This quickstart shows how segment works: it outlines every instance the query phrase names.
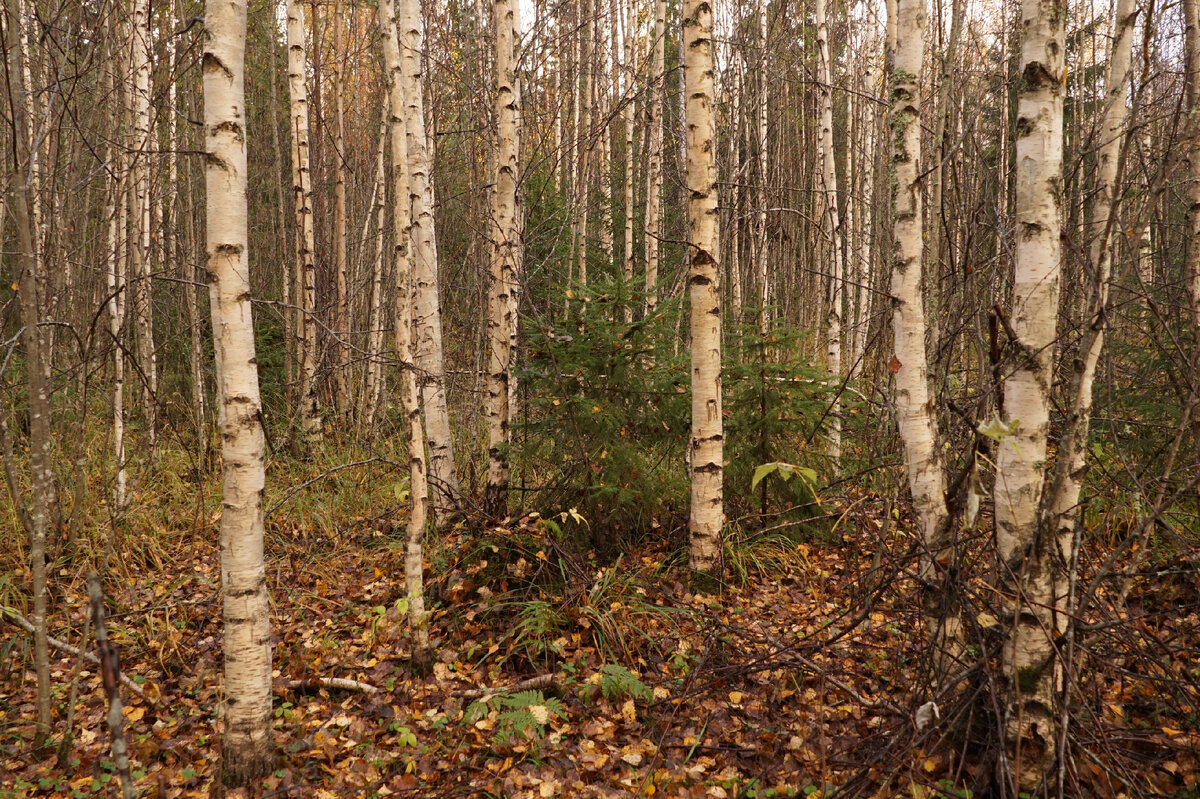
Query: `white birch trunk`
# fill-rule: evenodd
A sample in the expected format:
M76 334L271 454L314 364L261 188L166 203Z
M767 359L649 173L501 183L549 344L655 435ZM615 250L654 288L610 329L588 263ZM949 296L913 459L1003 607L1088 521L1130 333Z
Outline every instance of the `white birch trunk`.
M923 548L920 569L926 624L936 657L935 679L943 679L957 653L958 625L945 583L954 565L954 554L947 528L948 515L939 434L929 391L923 280L923 225L921 185L921 95L926 14L923 0L898 0L890 127L893 137L891 183L893 190L891 293L894 354L888 368L895 374L895 415L904 448L907 478Z
M372 200L369 207L368 218L373 213L376 221L374 241L375 245L375 254L371 276L371 293L368 317L368 352L364 387L365 405L363 415L363 432L369 436L374 428L382 393L382 358L384 331L382 313L383 281L383 266L385 239L384 227L387 195L386 184L387 174L388 116L386 112L381 117ZM387 109L388 98L385 93L383 108ZM366 227L362 239L366 240Z
M684 49L683 54L689 238L687 251L691 344L691 429L689 453L691 484L689 531L689 564L702 585L717 582L722 577L723 479L723 435L721 361L721 321L719 273L719 217L717 184L712 5L708 0L685 0L683 8Z
M33 187L35 162L32 132L36 117L32 105L23 101L29 96L27 77L26 31L31 22L22 6L8 16L6 49L9 60L6 66L8 105L13 114L10 131L15 138L8 149L13 159L8 177L13 218L17 231L18 300L22 327L20 341L25 356L29 417L29 462L30 484L28 537L33 611L30 620L34 628L34 664L37 688L37 703L34 749L45 744L51 732L51 692L49 659L46 537L50 527L53 497L51 387L45 362L46 354L39 325L42 309L38 291L39 271L31 197Z
M1072 384L1069 396L1070 410L1056 453L1055 476L1048 498L1048 514L1045 518L1046 531L1057 539L1059 551L1069 554L1075 546L1082 482L1087 470L1086 458L1095 376L1107 329L1107 310L1113 259L1113 225L1119 225L1120 193L1117 183L1119 160L1125 139L1127 117L1126 92L1129 76L1134 25L1138 11L1136 0L1117 0L1113 20L1114 37L1108 67L1106 102L1102 118L1097 181L1092 223L1094 237L1090 252L1096 283L1092 289L1079 351L1072 363ZM1066 597L1067 585L1056 588L1056 598Z
M1063 22L1066 13L1064 0L1022 0L1022 43L1016 147L1016 241L1013 298L1010 326L1016 340L1008 344L1015 357L1004 384L1004 422L1010 431L997 442L995 508L999 584L1010 598L1010 617L1001 621L1012 631L1003 651L1003 666L1010 682L1005 713L1007 768L1019 791L1035 792L1058 754L1058 718L1055 707L1057 664L1054 640L1066 620L1055 612L1061 598L1055 592L1067 557L1050 536L1036 536L1047 454L1049 403L1060 289L1064 60Z
M645 239L646 261L645 286L645 316L650 317L658 306L658 273L661 220L660 204L661 200L663 145L663 90L665 59L665 26L666 0L655 0L654 48L648 118L649 134L647 183L645 206Z
M347 418L353 405L350 393L350 363L348 342L350 335L350 317L348 287L346 181L345 121L344 116L345 93L344 76L344 9L342 0L336 0L334 7L333 34L334 51L333 70L335 113L335 138L334 149L335 175L335 197L333 223L335 283L336 287L335 342L335 403L339 416Z
M263 550L263 498L265 479L265 451L250 295L247 218L247 160L243 74L247 9L244 0L209 0L205 10L206 42L203 57L207 255L211 297L214 344L221 373L223 486L220 534L224 630L225 678L223 769L227 780L245 785L268 773L273 766L271 644L269 609Z
M820 106L819 131L822 168L821 175L822 194L824 206L822 227L826 234L830 249L829 306L827 316L827 358L826 369L829 383L834 395L829 415L828 442L828 454L836 474L840 467L841 445L841 416L839 394L842 373L843 263L842 235L838 207L838 194L832 125L832 68L825 0L816 0L817 41L819 57L818 93Z
M296 226L297 270L299 287L296 297L300 318L297 328L299 338L301 382L300 399L301 431L306 438L315 442L323 436L321 413L317 395L316 363L317 329L315 314L315 237L310 164L309 109L307 86L306 30L302 0L287 0L288 79L290 111L292 176Z
M514 50L514 39L519 26L518 0L493 0L493 12L495 53L494 64L496 86L494 102L497 136L493 164L490 230L491 249L488 316L489 348L485 413L488 419L488 473L485 500L485 511L497 519L507 515L507 501L510 473L507 451L511 410L509 385L512 360L512 341L517 322L512 298L523 272L522 207L519 194L521 117L521 93Z
M157 356L154 343L151 262L151 202L150 198L151 92L150 0L133 0L131 39L132 65L134 81L131 97L133 113L132 171L130 189L131 208L135 229L131 244L134 274L133 307L141 374L144 381L141 392L146 442L153 450L157 435Z
M633 77L636 71L633 42L634 30L634 14L630 4L631 0L619 0L623 33L623 46L622 61L618 69L619 92L623 105L621 116L624 144L624 171L623 194L624 223L623 242L624 249L623 266L623 278L627 292L632 292L635 268L634 239L634 207L635 197L634 178L636 161L634 151L634 108L632 91ZM623 320L627 325L633 322L633 299L627 295L623 307Z
M419 381L424 408L430 472L434 483L433 504L439 526L445 524L457 508L459 489L448 414L438 279L439 270L433 209L432 158L427 141L422 83L423 40L419 0L400 0L397 11L402 75L404 80L405 120L409 165L409 188L411 207L410 235L413 255L414 315L417 366L420 373Z
M414 664L422 671L429 663L429 639L423 592L423 536L427 521L429 495L426 469L424 429L422 425L413 350L412 281L412 262L410 246L411 210L410 167L405 121L408 104L405 97L406 82L398 42L394 0L379 0L378 11L388 95L387 113L391 153L390 174L393 187L393 263L396 283L395 300L395 351L400 369L398 387L405 439L408 448L411 504L406 531L405 578L410 623L414 631L413 652Z

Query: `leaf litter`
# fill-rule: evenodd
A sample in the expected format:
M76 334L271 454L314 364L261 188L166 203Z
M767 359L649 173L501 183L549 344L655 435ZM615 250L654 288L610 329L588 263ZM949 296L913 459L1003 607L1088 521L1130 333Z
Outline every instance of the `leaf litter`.
M780 568L748 567L746 580L716 596L691 593L675 555L665 544L643 546L606 567L572 554L532 518L476 536L456 529L429 547L427 570L435 663L428 678L410 673L401 540L372 530L348 542L274 535L269 543L278 769L252 789L228 790L227 796L465 796L548 797L986 796L991 775L986 733L946 734L987 692L986 669L974 669L956 696L931 700L909 535L882 536L870 501L859 501L838 542L797 543ZM1106 626L1104 591L1098 591L1092 636L1081 642L1090 669L1074 691L1073 745L1078 751L1067 783L1084 796L1183 795L1196 789L1200 729L1195 652L1200 650L1200 583L1194 569L1141 583L1130 599L1134 617ZM147 697L126 696L125 719L135 777L143 797L204 797L219 794L221 637L216 548L203 541L183 547L157 572L109 590L109 636L120 649L123 670L144 686ZM36 691L26 639L9 643L9 664L0 675L0 796L115 796L99 677L89 663L79 670L72 743L65 755L29 752ZM51 632L77 644L85 605L80 585L66 579L55 619L73 624ZM65 730L64 711L75 659L54 651L56 738ZM978 625L984 650L997 631L991 622Z

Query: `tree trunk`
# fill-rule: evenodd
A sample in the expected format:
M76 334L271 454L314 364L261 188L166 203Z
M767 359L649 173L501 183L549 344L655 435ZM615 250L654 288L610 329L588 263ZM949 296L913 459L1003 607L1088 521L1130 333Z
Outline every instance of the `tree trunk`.
M132 298L142 392L143 423L147 444L152 451L155 446L157 433L157 360L153 332L153 304L150 254L151 248L150 158L151 142L151 79L150 0L134 0L131 31L134 84L131 94L133 117L132 167L130 194L134 233L130 243L133 256L134 290Z
M313 198L311 179L308 106L306 40L303 0L287 0L288 76L292 143L291 150L293 190L296 226L296 265L299 287L296 298L300 317L297 327L299 338L301 382L300 401L301 432L310 441L319 440L323 435L321 414L317 394L317 327L315 313L315 283L316 279Z
M757 9L758 39L760 48L755 117L755 141L757 178L756 207L754 216L751 260L758 280L758 297L759 333L763 337L765 358L765 341L770 322L768 306L770 299L766 225L768 201L768 164L766 76L767 0L759 0Z
M959 627L947 580L953 575L954 552L947 528L948 515L939 433L930 398L923 285L923 222L921 185L921 94L926 16L924 0L899 0L896 7L897 45L894 56L891 119L893 146L890 184L893 188L891 291L894 355L888 367L895 376L894 410L905 453L907 479L924 550L920 565L921 587L927 628L936 657L935 676L939 681L946 677L958 649Z
M400 38L402 75L404 80L405 120L410 176L409 188L412 213L410 229L413 255L414 313L417 364L424 407L430 471L434 483L433 502L438 524L443 526L457 509L459 490L448 415L438 279L439 269L433 211L434 205L431 159L426 136L422 79L423 44L419 3L415 0L400 0L397 18Z
M721 368L721 328L719 274L719 217L717 188L712 5L706 0L685 0L683 10L684 45L683 63L686 104L685 109L689 239L687 249L691 344L691 432L689 446L691 485L689 532L689 563L701 584L711 587L722 578L723 476L723 430Z
M517 321L511 296L516 290L523 270L522 207L519 194L521 117L521 95L514 51L514 38L519 25L518 0L493 0L493 19L495 30L495 112L497 135L493 165L490 237L491 243L489 304L488 312L489 346L487 401L489 465L484 509L496 518L506 516L510 469L507 452L511 410L509 406L512 351L511 344Z
M375 253L371 278L371 292L368 319L369 337L366 370L363 389L365 402L362 424L362 432L369 438L374 429L383 387L382 358L384 333L382 309L383 305L383 264L385 240L384 224L387 201L387 150L389 130L388 109L388 97L385 92L382 105L386 112L381 115L381 122L372 200L368 209L368 220L372 213L376 218L375 241ZM364 243L368 226L364 225Z
M840 394L842 349L843 259L842 236L838 206L838 194L833 136L832 83L833 72L828 35L825 0L816 0L817 39L819 58L818 92L820 100L819 134L822 169L823 226L830 248L829 306L827 316L827 356L826 371L834 396L829 414L828 452L835 474L839 468L841 452L841 427Z
M409 619L414 631L413 653L415 666L423 670L429 663L429 641L426 615L424 610L422 541L427 520L428 492L424 437L413 354L412 281L412 261L410 249L411 207L409 140L405 133L406 84L397 36L396 14L393 0L379 0L378 15L387 80L388 102L387 108L391 154L391 176L393 188L393 263L396 283L395 306L395 348L399 368L399 397L409 460L411 506L406 531L405 581L409 607Z
M1113 225L1118 225L1121 193L1117 184L1119 163L1126 136L1126 88L1128 84L1134 26L1138 12L1136 0L1117 0L1113 20L1114 37L1108 65L1106 103L1100 128L1099 162L1092 223L1095 237L1090 248L1095 284L1092 289L1079 350L1072 363L1071 390L1068 395L1070 410L1056 453L1055 474L1043 517L1044 531L1057 540L1059 552L1068 555L1075 549L1081 486L1087 470L1086 456L1093 400L1093 384L1108 325L1107 307L1113 260ZM1056 587L1056 598L1061 600L1067 597L1067 585Z
M7 16L9 62L6 72L9 108L12 112L9 150L13 156L9 178L12 212L17 234L18 298L23 328L19 337L25 354L30 424L29 431L30 508L28 529L33 611L31 621L34 627L34 663L37 687L37 716L34 740L35 749L46 743L51 727L51 699L47 617L48 613L46 539L50 523L53 477L51 469L52 433L51 388L44 362L44 348L40 329L41 311L37 287L38 276L29 197L33 164L31 106L24 101L28 90L23 66L28 55L24 49L24 30L30 22L22 9Z
M663 141L663 85L665 78L665 28L666 0L655 0L654 49L649 106L649 135L647 184L645 206L645 239L646 261L645 286L645 316L650 316L655 312L658 302L658 288L659 241L661 237L661 218L660 209L662 177Z
M249 274L247 214L247 163L243 74L247 9L243 0L211 0L205 8L206 42L203 57L207 253L215 349L221 374L223 494L220 534L224 629L225 677L223 768L227 780L244 785L264 776L273 768L271 645L269 610L263 552L264 435L256 360Z
M730 313L733 329L740 332L743 309L743 302L740 251L741 207L740 196L743 173L741 155L741 125L743 80L741 58L734 53L734 78L732 90L732 107L731 120L733 127L730 137L731 146L730 173L730 235L728 277L730 285Z
M1059 753L1055 700L1059 671L1054 638L1065 629L1056 590L1068 560L1053 537L1037 535L1039 506L1043 490L1049 421L1049 397L1060 288L1062 141L1064 61L1063 23L1066 13L1064 0L1022 0L1021 80L1016 131L1016 243L1012 310L1009 326L1015 339L1007 345L1014 358L1004 385L1003 421L1008 429L997 444L995 503L998 584L1009 597L1010 618L1000 620L1011 633L1003 652L1003 664L1009 684L1005 707L1006 777L1014 779L1017 791L1036 792Z
M634 110L633 77L636 71L633 42L634 32L634 14L629 0L617 0L622 15L623 29L623 58L618 70L618 90L622 106L621 116L624 144L624 171L623 194L624 225L623 236L623 277L626 293L623 309L623 320L627 325L633 322L633 310L632 293L635 268L634 241L635 164L634 149Z
M353 405L350 395L350 364L348 342L350 334L350 321L347 274L346 158L344 128L344 99L345 91L343 74L346 44L344 40L344 10L342 0L335 0L333 34L335 55L333 61L335 120L334 160L335 164L335 198L333 222L335 285L336 283L335 346L336 362L334 367L337 415L347 418Z

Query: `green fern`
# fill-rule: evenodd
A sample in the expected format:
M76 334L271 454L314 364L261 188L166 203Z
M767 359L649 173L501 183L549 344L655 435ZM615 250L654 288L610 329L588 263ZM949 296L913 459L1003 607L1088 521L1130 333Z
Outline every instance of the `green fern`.
M641 699L650 699L653 695L652 689L644 683L634 674L622 666L609 664L601 667L600 688L603 696L610 701L619 701L626 698Z
M524 740L539 741L543 738L550 721L564 716L565 708L559 699L544 696L543 692L531 690L509 695L503 694L483 698L472 703L464 713L464 723L472 724L488 716L490 710L489 703L496 699L500 709L492 741L497 747L510 745Z

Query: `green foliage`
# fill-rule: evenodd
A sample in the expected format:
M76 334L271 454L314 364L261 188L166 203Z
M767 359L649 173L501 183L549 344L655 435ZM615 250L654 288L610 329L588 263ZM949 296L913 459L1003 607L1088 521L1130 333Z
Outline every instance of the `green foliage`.
M565 716L565 709L561 701L553 697L546 697L542 691L531 690L513 694L502 694L485 697L474 702L467 708L463 720L465 724L473 724L495 714L494 745L503 747L526 741L539 741L544 737L546 729L551 721Z
M652 689L644 683L633 673L623 666L612 664L607 664L601 667L599 686L602 695L610 701L619 701L629 698L643 700L649 700L653 695Z
M817 493L818 471L808 466L793 465L800 461L814 464L825 456L809 444L821 431L832 394L818 366L802 357L804 332L780 326L769 333L765 340L755 331L743 328L741 356L727 357L725 369L726 449L726 504L739 514L761 513L764 527L792 524L794 537L825 534L825 527L809 521L822 514Z
M527 329L528 356L521 383L528 388L527 418L516 423L515 459L525 474L537 477L536 507L545 514L573 507L589 522L585 526L564 518L560 531L602 551L640 540L653 529L682 530L687 505L687 475L683 463L691 421L687 353L675 345L675 327L682 300L665 302L652 317L627 324L623 320L623 302L637 299L618 279L569 293L570 322ZM815 469L800 466L776 467L769 478L754 480L754 468L767 463L817 461L824 456L807 450L826 419L831 392L816 364L801 359L802 333L779 327L764 340L747 327L740 350L727 350L725 369L726 502L732 515L762 514L765 526L792 524L800 537L824 532L809 521L821 515Z
M545 514L572 507L590 523L587 527L564 520L564 532L590 537L590 543L602 549L639 537L682 511L686 500L686 475L681 467L688 428L687 370L681 356L675 356L667 344L673 336L672 321L679 311L678 302L665 304L653 317L626 325L618 298L627 294L617 282L588 287L570 300L571 321L563 327L546 326L527 330L528 356L522 382L528 389L528 420L517 424L516 458L528 475L541 469L537 506Z
M518 621L501 642L509 642L509 651L504 660L516 653L522 653L529 662L544 666L566 655L559 641L563 634L568 622L567 616L556 605L544 600L531 600L519 604Z

